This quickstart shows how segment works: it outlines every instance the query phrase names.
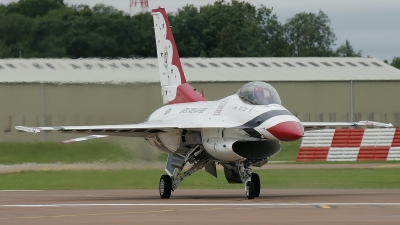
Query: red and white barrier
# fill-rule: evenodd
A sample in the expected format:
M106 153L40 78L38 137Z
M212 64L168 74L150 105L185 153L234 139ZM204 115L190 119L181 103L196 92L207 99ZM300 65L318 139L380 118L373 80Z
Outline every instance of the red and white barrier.
M311 131L305 133L297 159L298 162L305 161L351 161L374 160L400 160L400 128L397 129L392 128L388 129L334 129Z

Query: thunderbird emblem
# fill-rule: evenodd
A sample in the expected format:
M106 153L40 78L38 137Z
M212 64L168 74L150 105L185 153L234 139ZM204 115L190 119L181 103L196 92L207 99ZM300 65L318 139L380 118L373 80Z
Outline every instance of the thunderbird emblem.
M164 51L164 56L163 54L164 60L164 67L167 68L168 66L168 48L166 47Z

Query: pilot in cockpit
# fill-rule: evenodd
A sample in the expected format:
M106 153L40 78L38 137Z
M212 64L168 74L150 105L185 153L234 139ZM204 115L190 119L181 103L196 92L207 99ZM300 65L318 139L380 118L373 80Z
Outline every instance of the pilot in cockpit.
M262 105L266 105L270 104L274 102L274 99L272 95L269 90L266 90L261 87L255 87L254 90L254 99L252 103L255 104Z
M241 100L250 104L257 105L282 104L281 103L281 102L278 94L274 87L267 83L259 81L254 81L246 84L241 87L237 93L237 94Z

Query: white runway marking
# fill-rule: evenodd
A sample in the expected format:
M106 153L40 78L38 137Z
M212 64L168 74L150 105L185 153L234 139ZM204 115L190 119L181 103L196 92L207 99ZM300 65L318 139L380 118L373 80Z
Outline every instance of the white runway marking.
M155 204L114 204L52 204L18 205L0 205L0 207L87 207L118 206L313 206L318 205L341 206L400 206L400 203L328 203L323 203L225 203L207 204L173 203L169 204L165 203Z

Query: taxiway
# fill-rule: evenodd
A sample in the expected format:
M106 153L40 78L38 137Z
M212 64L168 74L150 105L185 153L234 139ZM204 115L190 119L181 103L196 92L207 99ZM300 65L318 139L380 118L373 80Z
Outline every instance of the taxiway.
M99 224L208 224L296 224L400 224L400 189L287 189L283 190L265 189L261 190L261 197L251 200L246 199L242 190L237 189L219 190L203 190L177 189L170 199L159 199L158 190L87 190L65 191L0 191L0 224Z

